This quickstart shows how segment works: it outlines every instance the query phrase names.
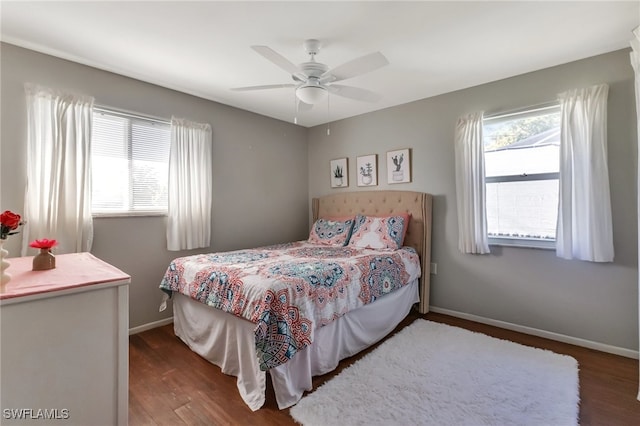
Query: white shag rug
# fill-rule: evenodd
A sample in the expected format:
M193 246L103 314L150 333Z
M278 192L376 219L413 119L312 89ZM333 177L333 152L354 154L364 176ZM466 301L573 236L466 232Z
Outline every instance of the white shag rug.
M577 425L579 412L578 362L572 357L522 345L459 328L422 319L418 319L351 366L307 396L290 409L290 413L297 422L306 426L355 425L471 425L522 425L548 426Z

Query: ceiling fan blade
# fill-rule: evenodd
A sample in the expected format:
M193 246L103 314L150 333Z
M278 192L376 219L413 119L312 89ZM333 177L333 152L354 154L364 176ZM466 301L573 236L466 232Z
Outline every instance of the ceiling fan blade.
M307 78L305 74L301 73L298 67L290 61L283 56L267 46L255 45L250 47L262 56L282 69L295 76L301 81L306 81Z
M289 88L296 87L296 84L274 84L272 85L264 85L254 86L242 87L232 88L229 90L236 91L246 91L261 90L270 89Z
M347 98L362 101L374 103L381 99L381 96L378 94L368 90L356 87L336 84L333 84L326 86L330 93Z
M389 64L389 62L383 54L379 52L375 52L355 59L347 62L328 71L323 74L320 79L320 83L343 80L370 72Z

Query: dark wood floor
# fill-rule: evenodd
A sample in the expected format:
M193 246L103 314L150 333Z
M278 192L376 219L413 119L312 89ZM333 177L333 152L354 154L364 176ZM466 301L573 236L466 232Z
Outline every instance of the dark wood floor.
M172 324L130 336L130 368L129 425L296 425L286 410L278 411L272 389L268 389L267 402L260 410L253 412L244 404L237 391L235 378L222 374L219 369L189 350L174 334ZM445 323L484 333L492 336L573 356L579 362L580 398L580 422L581 426L596 425L640 425L640 402L636 400L638 388L638 361L622 357L515 332L435 313L430 313L422 317L429 320ZM365 354L360 354L342 362L337 370L314 380L314 388L323 383ZM420 316L416 314L411 314L397 329L407 325Z

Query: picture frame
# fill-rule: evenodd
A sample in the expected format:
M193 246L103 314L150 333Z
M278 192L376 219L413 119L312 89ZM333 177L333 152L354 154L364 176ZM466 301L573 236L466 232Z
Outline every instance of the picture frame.
M372 154L370 155L358 156L356 160L357 178L357 186L376 186L378 177L377 176L377 154Z
M387 184L393 184L406 183L411 182L410 157L410 149L401 149L387 152Z
M341 188L349 186L348 179L348 158L338 158L330 161L330 176L331 188Z

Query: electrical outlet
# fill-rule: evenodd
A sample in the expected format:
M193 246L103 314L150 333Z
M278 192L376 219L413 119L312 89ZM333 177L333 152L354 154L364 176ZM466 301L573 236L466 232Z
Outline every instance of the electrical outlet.
M434 275L437 275L437 263L431 263L430 266L430 273Z

